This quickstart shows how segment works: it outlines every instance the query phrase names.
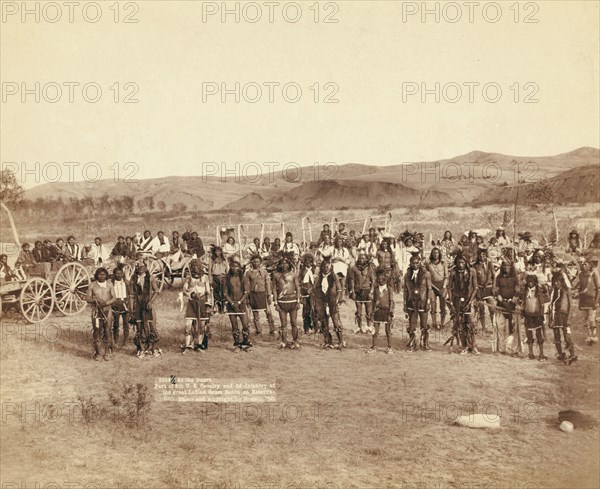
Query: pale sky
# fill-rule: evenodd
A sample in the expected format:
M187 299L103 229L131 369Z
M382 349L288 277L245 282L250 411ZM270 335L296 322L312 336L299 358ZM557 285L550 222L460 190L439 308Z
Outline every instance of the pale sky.
M502 16L496 24L484 19L481 8L491 2L480 2L470 24L468 4L455 2L463 17L453 24L457 11L441 2L426 2L430 10L439 5L440 23L430 14L423 23L420 13L407 14L423 2L365 1L320 2L318 24L315 20L315 1L299 2L302 16L297 23L285 22L282 6L290 20L298 13L290 1L274 6L274 23L269 23L269 2L225 2L229 9L240 8L239 24L231 13L223 24L219 13L203 18L203 11L221 7L221 2L155 1L121 2L120 22L114 23L113 1L99 2L103 15L97 23L85 22L79 6L70 24L68 7L57 1L63 17L55 23L47 22L58 14L53 6L40 11L39 24L31 13L22 22L20 2L1 2L4 16L0 25L2 102L1 127L1 162L37 162L99 162L105 178L111 178L113 163L137 162L137 178L201 174L203 162L236 162L359 163L383 165L448 158L475 150L522 156L554 155L583 146L600 146L599 103L599 3L595 1L555 1L521 2L516 23L514 1L498 2ZM203 83L223 83L233 90L238 81L249 99L256 95L253 83L262 86L262 98L255 104L229 96L224 104L216 94L203 101ZM419 94L403 97L403 83L434 89L436 81L445 89L438 104L430 94L423 104ZM120 83L120 98L133 91L124 87L127 82L138 85L137 104L114 103L114 82ZM81 86L92 81L102 88L101 99L95 104L84 101ZM281 88L286 83L297 83L303 91L298 103L285 102ZM481 87L489 82L503 90L498 103L486 102ZM40 82L40 103L31 95L21 102L21 82L31 89ZM338 87L336 104L321 101L333 88ZM54 104L43 99L57 97L53 83L62 86L62 97ZM66 82L79 82L71 104ZM456 97L455 84L462 86L462 97L454 104L443 99ZM266 82L278 82L271 104ZM315 82L320 84L319 103L313 101ZM471 103L466 82L476 82ZM257 13L257 5L263 16L257 23L247 22ZM122 23L128 12L139 23ZM496 8L487 7L488 20L497 15ZM47 2L24 2L32 9ZM338 23L322 22L329 13ZM529 93L537 103L523 103ZM90 7L86 13L92 20L96 12ZM538 23L524 23L527 14ZM74 171L75 180L82 180L81 171ZM486 96L496 96L493 85ZM30 176L26 188L36 184ZM296 96L291 86L288 97Z

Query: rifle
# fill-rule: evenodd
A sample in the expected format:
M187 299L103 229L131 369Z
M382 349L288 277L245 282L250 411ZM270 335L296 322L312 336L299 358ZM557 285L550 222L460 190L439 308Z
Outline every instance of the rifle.
M468 310L469 310L471 302L469 302L462 304L459 311L456 310L453 304L449 301L448 306L450 313L451 320L453 323L452 334L446 341L443 346L449 345L452 346L455 338L460 346L460 321L462 321L464 315L471 314Z
M450 320L446 324L452 321L452 329L451 333L452 333L444 343L443 346L453 346L454 340L455 338L458 344L459 342L458 329L456 324L456 320L457 314L453 305L449 300L448 304L448 308L450 313ZM443 324L442 329L446 326Z

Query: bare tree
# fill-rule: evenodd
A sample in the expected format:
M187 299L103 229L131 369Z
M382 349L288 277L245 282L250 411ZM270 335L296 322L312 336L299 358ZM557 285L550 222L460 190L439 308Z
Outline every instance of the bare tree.
M22 187L17 180L15 173L7 169L0 172L0 200L7 205L19 204L23 199L23 194L24 192Z
M558 224L556 213L557 199L548 180L544 179L531 186L530 192L528 194L532 206L536 208L537 210L551 214L554 222L554 234L553 239L548 240L551 242L557 243L559 239Z

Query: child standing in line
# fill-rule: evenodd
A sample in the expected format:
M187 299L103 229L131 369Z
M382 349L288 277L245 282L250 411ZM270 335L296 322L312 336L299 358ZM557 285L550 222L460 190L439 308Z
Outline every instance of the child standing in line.
M384 322L387 342L387 354L393 354L393 350L391 344L391 328L394 315L394 306L393 289L388 283L388 272L384 269L380 268L377 272L377 285L374 290L372 304L374 330L372 338L372 345L365 353L374 353L376 350L376 340L379 334L380 325Z

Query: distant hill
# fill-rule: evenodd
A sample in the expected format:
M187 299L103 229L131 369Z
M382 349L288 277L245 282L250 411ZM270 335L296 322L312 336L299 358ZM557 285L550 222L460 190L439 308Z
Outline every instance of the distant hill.
M550 191L553 203L561 204L568 203L581 203L600 202L600 165L591 165L568 170L544 181L519 185L501 186L484 192L472 202L476 204L505 203L511 203L515 201L517 189L519 187L519 202L534 201L540 188L547 187Z
M30 200L59 195L66 201L70 197L83 198L87 196L94 197L99 197L105 194L115 197L130 195L137 201L149 196L153 196L155 205L160 201L164 201L168 208L177 203L184 203L189 209L206 210L220 209L228 203L238 199L255 189L256 185L237 183L231 180L224 183L217 179L206 179L201 176L169 177L158 179L139 180L138 182L116 182L112 180L103 180L96 182L75 182L67 183L57 182L37 186L25 191L25 198Z
M452 202L452 197L447 193L435 191L419 191L400 184L385 182L363 182L355 180L325 180L305 183L285 192L273 193L269 198L254 192L247 195L241 199L226 206L225 209L237 210L258 209L273 209L285 211L291 210L353 208L366 208L387 205L410 206L425 202L432 204L443 204Z
M566 170L582 166L596 165L600 164L600 148L583 147L570 152L553 156L530 157L514 156L476 151L446 159L429 162L417 162L400 165L377 167L378 171L362 175L345 175L345 166L340 167L337 178L398 183L417 189L428 189L450 193L458 203L466 203L476 198L483 192L499 183L515 184L518 180L524 178L529 182L552 177Z
M281 172L275 172L273 180L265 177L254 183L247 181L235 182L232 176L224 183L217 177L191 176L141 180L136 183L116 182L109 180L93 182L48 183L26 190L24 198L32 200L60 195L64 201L70 198L100 197L104 194L116 197L131 195L136 201L152 195L155 205L163 200L169 209L176 203L182 203L189 209L200 210L236 209L269 211L272 207L284 209L309 208L371 207L381 205L416 205L424 201L435 203L503 202L511 198L504 192L515 187L515 181L525 178L528 183L556 177L564 172L582 167L597 167L600 161L600 148L583 147L572 151L554 156L520 157L476 151L451 158L429 162L419 162L385 166L352 163L328 167L321 165L316 172L314 167L303 167L298 181L287 181ZM571 193L561 188L556 180L557 192L565 198L572 199ZM566 181L567 188L577 178L574 173ZM586 194L593 199L593 191ZM289 176L294 177L294 172L290 171Z

